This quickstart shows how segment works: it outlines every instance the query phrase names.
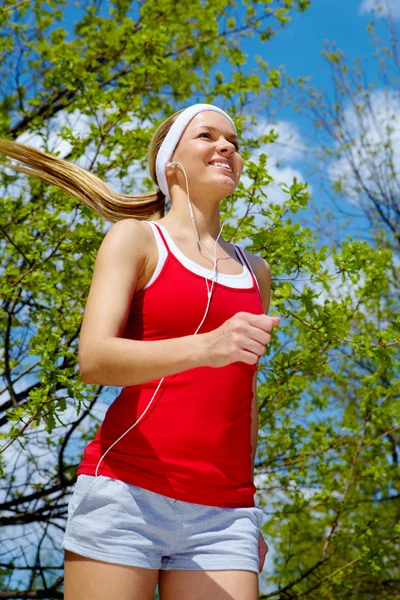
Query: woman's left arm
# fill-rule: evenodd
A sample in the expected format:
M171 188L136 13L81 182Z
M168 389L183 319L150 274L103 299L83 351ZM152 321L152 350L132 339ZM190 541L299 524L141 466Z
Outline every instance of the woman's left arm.
M246 251L246 255L253 269L259 285L264 313L268 314L270 304L271 286L271 270L269 265L263 258ZM251 457L252 461L251 478L254 483L254 465L258 436L258 404L256 387L257 371L255 371L253 381L253 392L251 416L252 420L251 429L251 442L252 450ZM258 542L259 564L259 572L262 572L264 565L266 556L268 552L268 546L260 530L259 532Z
M261 296L264 313L267 314L270 306L271 286L271 270L269 264L261 257L246 251L246 256L249 261L258 282ZM251 448L252 446L251 459L252 461L251 478L254 483L254 465L258 436L258 404L256 388L257 375L257 371L255 371L253 381L253 393L251 415L252 422L251 425Z
M253 394L251 414L251 420L252 418L251 427L251 445L252 449L251 456L251 481L254 482L254 464L257 444L258 438L258 402L257 398L256 387L257 371L255 371L253 381Z

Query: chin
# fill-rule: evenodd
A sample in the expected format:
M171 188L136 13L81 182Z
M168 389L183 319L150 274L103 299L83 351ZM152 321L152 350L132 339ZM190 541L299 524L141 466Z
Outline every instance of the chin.
M218 197L222 199L232 194L236 189L238 184L232 178L228 176L216 176L218 177L209 178L201 180L196 187L196 191L199 190L200 194L206 194L211 197Z
M213 185L222 189L231 188L232 190L236 188L238 186L237 185L235 181L231 176L223 174L224 175L218 175L212 179L212 185Z

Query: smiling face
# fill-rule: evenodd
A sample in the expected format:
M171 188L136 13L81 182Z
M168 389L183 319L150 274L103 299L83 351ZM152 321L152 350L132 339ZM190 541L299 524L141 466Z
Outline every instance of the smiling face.
M191 121L184 132L171 159L180 162L184 166L188 179L191 197L198 196L212 196L221 199L231 194L238 185L243 167L243 160L238 152L237 137L233 127L229 120L224 115L211 110L198 113ZM174 185L178 185L182 190L186 191L185 179L181 168L177 167L174 169L168 168L166 174L172 196L174 192Z

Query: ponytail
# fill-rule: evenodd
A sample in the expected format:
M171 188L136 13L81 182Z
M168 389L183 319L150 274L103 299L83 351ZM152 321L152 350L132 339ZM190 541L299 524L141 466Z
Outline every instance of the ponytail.
M71 196L77 199L109 221L114 222L127 218L134 218L140 220L157 220L163 217L165 213L165 195L159 190L139 195L129 195L121 194L111 189L107 184L94 174L68 161L53 156L44 152L16 142L0 138L0 152L8 157L16 160L26 166L10 164L8 166L17 171L42 180L63 190ZM150 146L148 159L151 177L156 185L155 163L157 154L162 142L181 110L165 120L157 129L153 135Z

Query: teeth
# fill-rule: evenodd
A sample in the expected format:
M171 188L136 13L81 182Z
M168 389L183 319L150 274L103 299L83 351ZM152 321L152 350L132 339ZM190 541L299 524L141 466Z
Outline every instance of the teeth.
M227 168L232 171L232 169L230 165L226 163L216 162L214 162L212 166L220 166L226 168Z

